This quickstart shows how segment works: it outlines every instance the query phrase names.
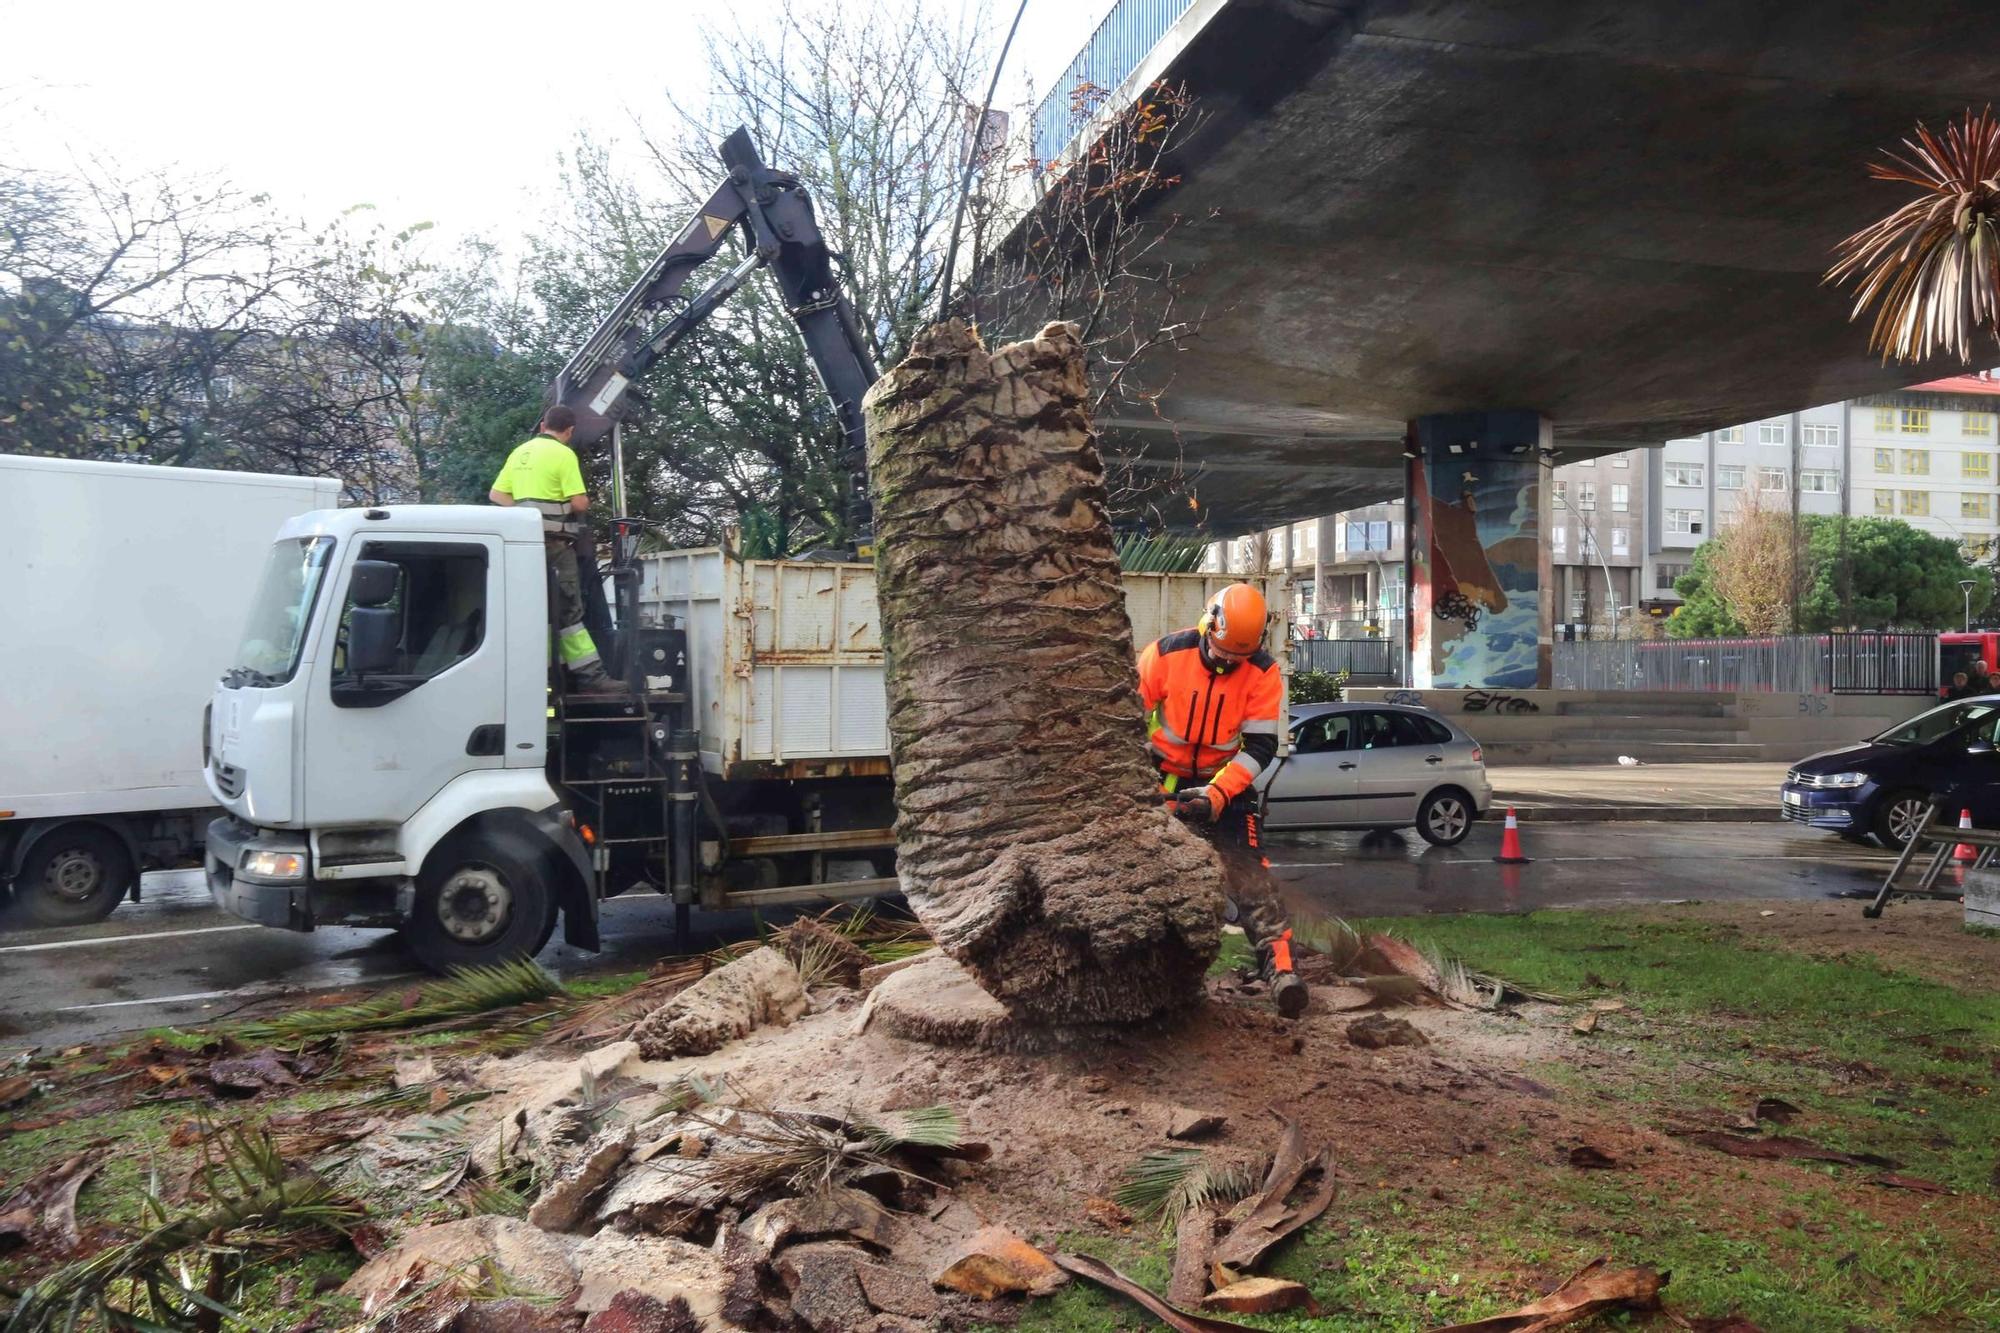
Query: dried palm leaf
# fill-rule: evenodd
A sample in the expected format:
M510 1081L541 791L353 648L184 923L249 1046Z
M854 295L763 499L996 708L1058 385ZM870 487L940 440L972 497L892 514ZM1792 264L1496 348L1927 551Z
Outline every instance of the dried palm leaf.
M335 1198L319 1178L289 1174L281 1155L267 1134L238 1125L205 1134L191 1202L171 1209L153 1188L142 1197L142 1232L137 1237L50 1272L22 1294L7 1324L8 1333L36 1333L73 1326L90 1315L103 1327L185 1329L236 1316L206 1290L206 1279L193 1276L207 1264L188 1266L184 1254L199 1247L205 1257L262 1246L277 1235L308 1228L343 1230L360 1221L362 1215Z
M1851 319L1880 302L1868 345L1888 359L1913 363L1947 351L1970 363L1972 335L1982 328L2000 338L2000 124L1990 106L1935 135L1920 122L1914 138L1904 140L1905 153L1890 152L1868 167L1872 178L1917 186L1924 192L1883 219L1848 236L1834 248L1839 260L1825 273L1824 282L1857 286Z

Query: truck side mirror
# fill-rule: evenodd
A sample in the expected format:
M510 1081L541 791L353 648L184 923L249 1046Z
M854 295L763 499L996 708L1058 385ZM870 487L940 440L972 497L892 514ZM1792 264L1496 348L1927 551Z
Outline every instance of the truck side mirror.
M398 643L401 637L401 611L377 606L356 605L349 614L348 635L346 647L346 673L351 676L363 676L385 672L396 664L398 657ZM393 571L394 565L382 565Z
M401 567L395 562L364 559L355 562L349 578L348 596L351 605L357 608L380 608L391 600L396 592Z

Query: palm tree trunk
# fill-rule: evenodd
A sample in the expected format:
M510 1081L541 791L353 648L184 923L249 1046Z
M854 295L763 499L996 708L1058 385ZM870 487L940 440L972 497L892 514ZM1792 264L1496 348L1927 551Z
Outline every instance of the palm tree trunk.
M1133 1022L1192 1000L1217 949L1222 871L1212 850L1163 811L1146 751L1131 632L1105 502L1104 473L1087 421L1084 353L1073 326L1059 323L991 355L961 321L930 327L865 399L877 533L878 592L885 640L901 883L914 910L945 950L1020 1017L1042 1023Z

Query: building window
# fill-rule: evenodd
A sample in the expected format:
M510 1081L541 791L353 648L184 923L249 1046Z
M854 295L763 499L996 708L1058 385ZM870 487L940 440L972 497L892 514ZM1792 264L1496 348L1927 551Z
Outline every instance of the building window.
M1907 408L1897 410L1898 420L1897 429L1900 434L1928 434L1930 430L1930 411L1926 409Z
M1368 549L1373 550L1386 551L1390 550L1390 523L1385 519L1368 523Z
M1886 489L1876 489L1874 493L1874 512L1879 515L1893 515L1895 511L1894 504L1894 492Z
M1615 483L1611 489L1612 508L1614 512L1629 512L1629 495L1630 489L1627 484Z
M1874 413L1873 420L1874 431L1879 434L1895 433L1897 428L1897 415L1894 409L1877 408Z
M1715 439L1718 444L1726 444L1741 443L1743 439L1742 426L1733 426L1726 428L1720 429L1715 432Z
M1612 533L1612 555L1629 555L1629 537L1627 531L1622 529L1614 529Z
M1574 622L1583 622L1588 616L1587 589L1573 589L1570 594L1570 619Z
M1665 514L1666 531L1675 534L1700 534L1702 530L1702 511L1694 509L1666 509Z
M1552 550L1559 554L1565 552L1567 541L1567 531L1565 525L1553 525L1551 538Z
M1677 578L1692 572L1692 564L1661 564L1656 567L1656 591L1674 591Z
M1902 473L1909 475L1930 475L1930 455L1928 450L1906 449L1901 451Z
M1588 512L1595 510L1596 488L1595 482L1579 481L1577 488L1575 507L1580 511Z
M1991 478L1992 472L1993 455L1981 452L1971 452L1961 455L1961 469L1963 478L1986 480Z
M1808 423L1802 425L1802 443L1806 446L1839 447L1839 427L1834 425Z
M1745 468L1740 465L1726 465L1718 464L1716 468L1716 485L1719 490L1736 490L1743 488Z
M1966 437L1990 438L1994 435L1995 417L1993 413L1980 411L1968 411L1962 414L1961 434Z
M1665 483L1670 485L1692 487L1701 487L1704 483L1704 467L1699 464L1666 464L1664 470Z
M1764 467L1759 469L1759 488L1764 491L1782 493L1786 491L1788 475L1787 470L1783 468Z
M1990 520L1993 515L1992 503L1993 497L1991 492L1961 494L1961 517L1968 519Z
M1908 516L1928 516L1930 512L1930 493L1923 491L1901 491L1900 495L1901 513Z
M1777 422L1763 422L1758 424L1758 443L1766 445L1784 445L1788 443L1788 434L1787 423L1779 421Z
M1894 450L1879 448L1874 451L1874 469L1878 474L1889 475L1894 473Z
M1799 476L1798 489L1802 492L1825 493L1836 493L1839 488L1839 473L1831 470L1802 470Z
M1559 478L1552 481L1552 495L1555 502L1560 503L1566 499L1567 491L1567 481Z
M1625 454L1619 454L1611 457L1609 461L1611 467L1623 469L1630 467L1629 456Z

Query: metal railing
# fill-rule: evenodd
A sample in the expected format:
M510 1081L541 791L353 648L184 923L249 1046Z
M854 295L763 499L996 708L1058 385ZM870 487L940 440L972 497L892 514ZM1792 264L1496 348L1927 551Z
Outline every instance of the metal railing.
M1168 30L1191 8L1194 0L1119 0L1033 112L1033 148L1035 159L1044 163L1058 158L1095 112L1095 106L1075 107L1074 94L1080 85L1088 85L1108 95L1133 73Z
M1382 639L1295 639L1291 645L1294 672L1314 671L1335 672L1345 671L1354 677L1381 677L1400 682L1403 678L1403 646L1401 642Z
M1823 694L1935 694L1938 684L1938 653L1935 633L1863 632L1752 638L1557 642L1553 647L1553 686L1558 689Z

